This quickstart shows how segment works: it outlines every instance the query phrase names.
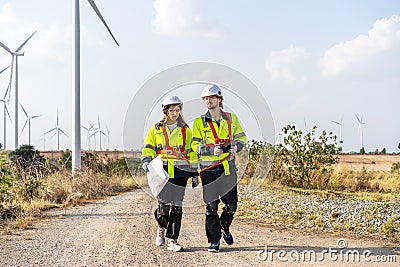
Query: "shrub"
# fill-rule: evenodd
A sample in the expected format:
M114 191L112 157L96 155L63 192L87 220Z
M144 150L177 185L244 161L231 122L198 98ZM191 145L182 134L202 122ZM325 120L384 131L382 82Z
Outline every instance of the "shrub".
M332 132L327 133L324 129L319 137L316 136L316 126L313 127L312 130L304 134L301 130L296 130L295 126L289 125L282 129L284 136L284 140L283 144L278 144L275 149L275 159L273 167L274 175L279 175L283 183L290 186L303 187L309 187L313 186L312 176L317 172L326 173L330 166L338 162L338 157L335 155L341 152L341 148L337 142L337 137Z
M391 168L391 172L393 173L395 172L400 173L400 162L396 162L392 164Z
M42 189L42 185L41 178L50 173L46 166L46 161L44 157L40 155L40 152L30 145L21 145L19 148L12 152L8 155L10 160L11 166L10 174L14 177L13 186L14 193L21 196L21 198L25 198L30 201L33 197L38 195L39 191Z

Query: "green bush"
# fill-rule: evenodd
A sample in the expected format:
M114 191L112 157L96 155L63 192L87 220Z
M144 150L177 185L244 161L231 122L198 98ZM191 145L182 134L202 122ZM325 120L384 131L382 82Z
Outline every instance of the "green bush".
M396 162L394 163L393 163L391 167L391 171L392 173L397 172L399 173L400 171L400 162Z
M275 149L275 157L272 172L274 176L279 175L279 178L285 185L298 187L311 187L316 185L311 181L312 175L318 172L323 173L327 171L330 166L338 162L338 158L336 155L342 150L337 141L337 137L332 132L328 133L324 130L322 132L320 136L316 136L316 126L313 127L311 131L304 133L300 130L296 130L294 125L288 125L282 129L284 138L283 140L283 144L278 144Z

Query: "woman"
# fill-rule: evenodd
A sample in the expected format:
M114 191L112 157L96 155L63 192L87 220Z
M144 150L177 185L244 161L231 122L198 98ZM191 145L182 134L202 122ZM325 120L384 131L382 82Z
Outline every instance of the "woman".
M191 148L192 133L181 114L183 103L177 96L167 96L163 101L162 106L164 117L157 123L151 127L144 142L144 146L141 159L143 163L143 169L147 170L147 166L152 159L159 155L162 157L164 170L169 174L170 178L165 186L158 196L158 206L154 213L156 219L158 223L157 235L155 242L157 246L161 246L167 243L167 249L174 251L182 251L183 247L177 243L181 226L182 212L182 203L188 178L192 176L197 176L196 166L195 162L197 155Z

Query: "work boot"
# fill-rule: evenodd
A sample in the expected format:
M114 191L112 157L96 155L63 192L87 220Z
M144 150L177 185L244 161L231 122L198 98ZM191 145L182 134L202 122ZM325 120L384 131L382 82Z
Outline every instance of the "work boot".
M232 234L228 231L230 230L226 230L226 231L222 229L222 232L223 238L226 243L226 244L231 245L234 243L234 242Z
M167 229L160 227L158 227L157 230L157 235L155 240L155 244L158 246L163 246L165 243L165 230Z
M208 249L209 252L219 252L220 241L218 240L216 241L211 242L211 244Z
M183 247L179 244L178 243L176 239L168 239L167 248L167 250L174 251L176 252L183 251Z

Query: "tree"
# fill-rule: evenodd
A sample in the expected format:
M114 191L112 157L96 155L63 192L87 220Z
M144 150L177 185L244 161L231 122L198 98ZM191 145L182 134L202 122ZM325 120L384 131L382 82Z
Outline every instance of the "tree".
M324 129L320 136L316 136L316 126L313 127L311 131L307 132L303 135L302 130L296 130L294 125L288 125L282 129L284 137L284 143L276 146L275 155L275 162L279 164L274 166L274 170L280 170L280 174L284 169L284 183L291 186L303 187L307 187L311 186L310 177L318 171L326 171L333 164L338 162L337 154L341 152L342 149L337 142L337 137L331 132L327 133Z
M360 150L360 154L363 154L361 155L365 154L365 150L363 146Z

